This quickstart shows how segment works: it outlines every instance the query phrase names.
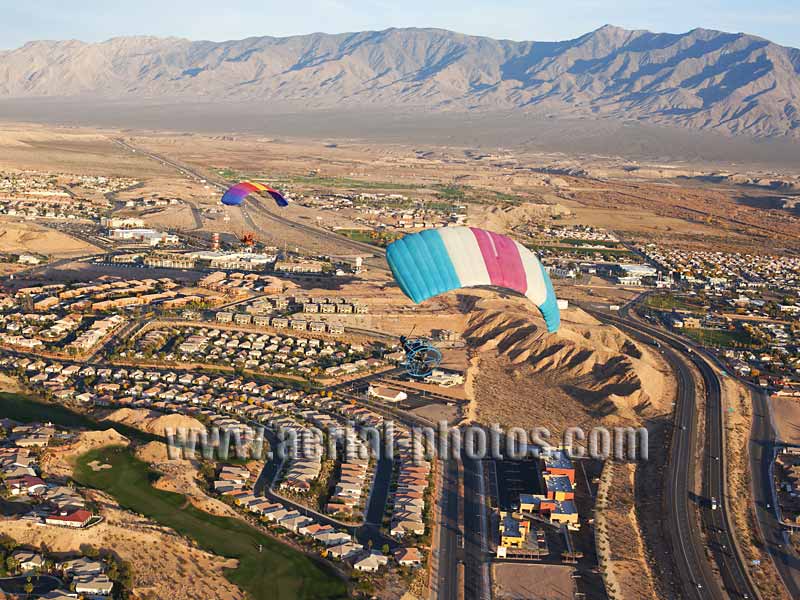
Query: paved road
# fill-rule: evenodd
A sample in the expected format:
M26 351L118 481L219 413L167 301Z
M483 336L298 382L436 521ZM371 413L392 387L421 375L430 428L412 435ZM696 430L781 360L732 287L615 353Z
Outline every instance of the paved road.
M443 489L439 499L440 505L440 513L438 555L438 567L436 585L436 597L440 600L457 600L459 596L458 583L458 542L460 533L458 503L458 489L459 485L458 462L452 458L440 462L443 470L442 485Z
M464 469L464 524L465 600L490 600L491 596L489 571L491 558L488 551L489 521L486 504L487 495L485 486L483 461L470 458L462 454Z
M650 327L639 320L639 325L668 343L687 352L689 357L702 376L706 392L706 443L704 451L703 481L701 507L701 520L709 541L709 546L722 578L724 593L731 598L758 598L758 592L747 575L742 556L737 551L733 534L733 526L728 509L728 503L737 499L727 498L725 479L727 467L724 432L724 409L721 382L712 366L714 359L706 355L702 347L686 342L677 336ZM712 511L710 504L711 497L717 499L720 507Z
M776 501L773 474L773 468L777 436L772 420L768 397L762 391L752 390L753 420L750 441L750 457L751 481L755 504L755 509L766 550L770 555L783 582L791 597L800 599L800 557L793 551L787 535L776 514Z
M350 249L355 252L376 257L381 260L369 260L365 261L371 268L389 271L382 258L385 254L385 250L365 243L350 239L330 231L298 222L268 210L259 200L242 207L244 219L250 227L257 231L262 231L255 223L250 214L250 209L261 217L281 225L298 230L312 237L320 237L341 247ZM216 179L212 176L203 175L192 168L160 155L135 147L121 139L113 139L117 144L129 151L138 153L173 168L183 175L198 181L203 181L223 192L230 186L229 182Z
M752 398L753 414L749 444L749 457L751 476L752 499L758 521L759 533L786 589L792 598L800 598L800 557L793 551L787 535L777 516L773 471L773 467L777 437L768 397L761 391L744 382L750 389ZM724 371L726 367L715 354L707 354L697 345L686 343L701 354L705 362L712 363ZM709 375L718 382L717 374L710 370ZM641 303L647 294L636 299L635 304Z
M668 466L665 500L665 508L668 525L667 529L673 551L673 556L679 581L675 582L683 598L702 600L712 598L721 600L725 597L717 583L705 554L705 548L694 514L693 501L690 497L691 482L695 470L694 459L695 440L697 432L695 394L695 383L690 368L675 349L666 345L663 355L676 375L677 385L677 399L675 409L675 427ZM636 323L590 309L586 309L602 321L612 323L644 343L652 344L654 335Z
M665 344L664 351L668 361L674 364L673 354L684 354L700 372L706 389L706 441L703 458L703 471L701 497L691 499L700 506L701 522L709 540L708 548L711 552L722 579L724 591L706 573L707 560L694 563L701 566L700 575L706 576L693 582L695 587L700 584L706 598L710 592L716 597L737 598L758 598L757 592L746 573L742 558L735 549L732 524L727 507L728 500L725 496L725 484L726 462L723 428L724 420L720 380L712 367L713 359L707 357L701 348L667 332L653 327L630 315L626 306L617 317L605 315L605 319L629 329L633 328L640 335ZM697 532L693 532L691 542L695 555L704 556L704 542ZM694 414L685 415L691 423L683 422L685 429L676 431L676 440L679 444L683 433L690 432L693 427ZM671 462L669 471L684 468L684 477L694 472L690 465ZM710 504L711 497L718 499L719 506L718 510L712 510ZM680 405L686 400L679 397L676 413L680 412ZM683 368L679 368L679 395L680 391ZM672 498L681 504L681 498ZM684 588L689 581L683 581Z
M726 497L725 491L726 457L724 434L724 407L722 403L721 383L709 363L698 352L693 352L694 362L701 372L706 388L707 399L706 412L706 426L707 442L705 452L705 464L703 480L703 495L705 499L716 498L719 503L719 510L711 510L705 502L702 511L703 524L709 538L712 553L722 576L723 586L730 598L756 598L756 590L752 589L743 564L735 550L732 525L725 501ZM727 498L730 503L737 499Z

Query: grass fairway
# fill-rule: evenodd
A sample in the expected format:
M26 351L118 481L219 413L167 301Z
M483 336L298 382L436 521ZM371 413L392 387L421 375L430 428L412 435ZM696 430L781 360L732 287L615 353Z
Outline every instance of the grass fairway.
M402 234L382 233L375 238L372 238L369 232L361 230L345 229L339 229L335 232L356 241L373 245L379 247L386 247L387 245L403 236Z
M693 312L704 312L705 308L701 305L692 303L688 299L680 297L668 293L666 294L659 294L648 296L645 302L646 306L656 309L663 310L683 310Z
M112 429L129 438L145 442L158 441L162 439L154 434L144 432L123 424L110 421L98 421L60 405L39 400L32 396L16 393L0 392L0 416L24 423L39 422L49 422L67 429L74 428L80 428L92 430Z
M684 328L684 334L702 345L710 346L734 348L749 348L754 349L760 347L760 343L744 331L733 331L709 329L700 329Z
M103 490L113 496L121 506L144 515L195 540L201 548L217 555L240 560L238 567L226 572L226 577L256 600L346 598L346 586L335 573L326 571L324 565L316 563L305 555L263 534L255 528L237 519L211 515L187 503L184 495L155 489L151 484L155 476L146 463L139 460L125 447L111 446L91 451L79 457L73 477L81 484ZM112 465L111 469L95 471L87 465L95 460ZM259 544L263 545L263 552L258 552Z
M49 421L60 426L93 429L97 429L97 424L89 419L62 406L38 401L31 397L23 394L16 393L0 392L0 416L24 423Z

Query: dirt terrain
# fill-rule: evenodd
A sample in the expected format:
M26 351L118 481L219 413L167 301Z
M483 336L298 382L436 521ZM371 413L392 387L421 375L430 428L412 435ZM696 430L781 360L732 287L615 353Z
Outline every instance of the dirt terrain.
M706 246L712 242L716 249L774 250L775 244L788 248L800 248L800 218L790 210L779 208L774 197L793 199L798 194L790 176L744 169L737 173L687 163L678 165L646 164L597 155L572 159L562 154L517 149L482 153L468 147L429 145L422 149L409 143L311 139L238 134L234 135L181 134L4 123L0 129L0 168L33 169L52 172L130 176L141 182L135 188L115 194L115 200L180 199L180 205L124 208L119 214L141 216L150 226L240 234L256 228L257 238L267 244L295 246L317 253L353 254L352 248L278 224L268 215L275 207L256 201L250 210L235 209L219 210L218 191L206 183L185 177L170 166L123 148L112 140L122 138L138 147L190 165L208 178L259 178L292 193L366 192L373 193L400 193L412 199L440 200L446 185L466 192L470 224L504 230L526 220L600 226L625 234L628 238L691 246ZM291 205L282 214L308 225L351 226L353 221L339 213Z
M181 459L170 459L167 454L167 448L165 444L158 442L151 442L137 448L136 453L137 457L153 466L162 475L153 486L159 489L184 494L198 508L213 515L239 518L238 513L226 504L207 495L198 484L198 466L196 461Z
M558 445L565 428L577 426L587 432L598 425L611 426L653 427L670 413L676 387L668 368L659 354L632 341L615 328L603 325L579 309L562 310L562 326L558 334L544 335L542 321L518 301L479 300L473 309L465 334L472 356L466 389L472 400L469 417L483 423L498 423L505 428L522 427L529 431L535 427L546 427L551 433L550 444ZM635 493L637 468L636 463L619 463L612 460L605 463L597 505L598 553L608 586L626 598L658 597L657 586L652 570L650 549L657 541L649 540L649 549L643 534ZM659 452L660 448L651 448L651 454Z
M29 123L3 123L0 127L0 168L23 169L91 175L143 177L157 173L156 163L151 163L144 158L117 151L115 145L109 138L110 131L86 128L41 126Z
M27 521L4 522L3 531L21 543L38 545L44 542L54 552L76 551L84 544L113 550L134 566L134 591L143 598L172 598L188 600L203 600L211 594L216 598L233 600L242 598L241 592L224 578L223 569L235 566L233 562L197 549L172 530L120 508L112 498L101 492L92 489L88 495L98 506L105 521L89 529L77 531L55 527L38 527ZM152 443L138 449L137 453L141 459L153 462L156 468L169 467L157 487L188 494L194 503L203 509L216 508L215 514L229 515L225 511L234 512L228 507L221 508L211 505L222 504L204 496L193 479L196 469L187 461L160 461L160 455L166 458L163 444ZM103 431L81 432L76 440L70 445L50 448L42 457L42 469L50 476L69 477L72 473L72 460L93 449L110 445L129 445L129 440L112 429Z
M174 433L181 428L188 430L205 431L205 426L194 418L176 414L165 414L145 409L133 409L123 408L112 411L104 417L111 421L121 423L164 438L168 430Z
M464 335L480 359L474 380L476 417L483 422L497 422L504 426L545 427L560 433L566 426L623 425L639 425L643 418L669 411L671 388L662 361L648 349L635 344L614 328L602 325L577 308L562 312L562 327L558 334L544 336L542 323L527 307L516 301L483 300L476 303Z
M73 469L73 462L76 457L97 448L109 445L120 444L127 445L130 441L113 429L109 429L102 431L85 431L78 434L76 439L67 445L50 447L42 456L41 462L42 470L49 475L61 477L65 479L71 477Z
M800 399L788 397L778 397L776 396L769 399L772 406L774 421L778 430L778 437L780 441L789 444L800 444Z
M20 221L14 218L6 217L0 217L0 253L31 253L59 258L77 257L101 252L98 248L86 242L65 234L28 221Z
M225 579L222 571L235 565L235 561L222 559L196 548L173 531L132 513L119 509L109 497L99 492L91 492L105 521L89 529L76 531L57 527L39 527L28 521L11 521L3 523L3 531L21 543L37 546L44 543L54 552L75 552L83 545L112 550L134 566L134 593L140 598L169 598L177 600L205 600L210 597L226 600L240 600L243 593Z
M570 600L574 597L575 589L575 584L571 576L573 570L570 566L552 565L534 565L498 564L493 567L494 597L500 600L534 599L539 600Z
M564 155L518 151L487 155L453 147L431 147L423 154L411 145L349 141L334 143L241 135L235 136L190 135L169 137L157 134L131 136L133 143L193 165L210 174L226 167L241 175L262 177L291 191L325 190L314 182L322 178L343 178L336 187L357 190L367 186L372 191L400 192L413 197L432 198L437 196L436 184L448 182L472 189L484 200L469 205L472 223L504 228L516 219L556 216L566 224L573 222L605 227L644 239L666 239L688 244L708 244L712 239L716 246L766 248L777 243L796 248L800 242L800 220L792 213L742 198L766 198L776 193L768 186L739 184L740 179L711 178L699 165L687 164L681 168L645 165L599 156L581 158L580 168L558 166L566 161ZM319 213L293 206L298 218L314 223ZM492 197L499 192L523 202L524 209ZM743 181L757 181L755 174ZM772 173L772 180L779 181L780 177Z

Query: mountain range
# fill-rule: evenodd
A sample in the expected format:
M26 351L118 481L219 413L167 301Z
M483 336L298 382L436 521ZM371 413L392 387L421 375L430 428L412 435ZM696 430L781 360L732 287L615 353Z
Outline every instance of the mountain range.
M510 41L465 35L441 29L394 29L330 35L320 33L282 38L258 37L223 42L193 41L178 38L122 37L96 43L73 41L35 41L13 50L0 52L0 98L65 97L138 100L142 102L219 102L244 101L293 106L298 109L343 108L378 108L433 111L524 111L555 116L590 115L763 137L800 137L800 51L747 34L698 29L682 34L668 34L606 26L572 40L557 42Z

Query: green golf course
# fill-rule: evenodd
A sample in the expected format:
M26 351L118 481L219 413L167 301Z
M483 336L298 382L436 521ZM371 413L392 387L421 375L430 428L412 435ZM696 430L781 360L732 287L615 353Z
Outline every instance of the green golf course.
M257 529L238 519L213 516L189 504L184 495L155 489L151 484L157 476L146 463L137 459L129 449L123 446L110 446L86 453L78 458L73 478L83 485L102 490L114 497L121 506L146 516L195 540L200 547L216 555L239 560L239 566L226 572L226 577L255 600L280 599L334 599L347 597L346 585L332 568L264 534ZM52 403L44 402L26 394L0 393L0 416L23 422L49 421L66 428L101 429L113 427L127 437L147 441L158 438L118 424L95 421L89 417ZM87 465L95 460L112 465L112 469L95 471ZM261 544L263 552L257 551Z
M201 548L220 556L237 559L240 563L237 567L226 572L226 577L255 599L325 599L346 597L346 586L333 570L303 554L277 541L238 519L215 516L200 510L188 503L184 495L156 489L151 485L156 476L145 463L139 460L125 446L111 446L88 452L78 458L74 477L80 484L103 490L114 497L123 507L144 515L195 540ZM113 468L94 471L88 464L96 460Z

